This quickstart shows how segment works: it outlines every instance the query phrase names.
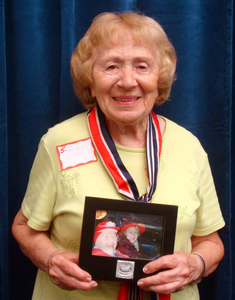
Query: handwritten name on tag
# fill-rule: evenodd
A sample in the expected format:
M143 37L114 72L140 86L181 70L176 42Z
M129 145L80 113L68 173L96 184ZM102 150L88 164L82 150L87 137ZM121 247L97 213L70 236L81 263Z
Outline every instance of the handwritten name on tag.
M97 157L93 146L91 140L91 138L86 138L88 139L81 140L66 144L62 145L56 147L60 163L61 169L62 170L64 170L82 165L97 161Z

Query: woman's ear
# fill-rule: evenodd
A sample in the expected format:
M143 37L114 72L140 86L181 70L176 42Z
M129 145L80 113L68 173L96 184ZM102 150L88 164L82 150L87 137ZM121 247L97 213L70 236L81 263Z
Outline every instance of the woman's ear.
M96 97L96 93L94 88L91 86L90 89L91 96L95 98Z

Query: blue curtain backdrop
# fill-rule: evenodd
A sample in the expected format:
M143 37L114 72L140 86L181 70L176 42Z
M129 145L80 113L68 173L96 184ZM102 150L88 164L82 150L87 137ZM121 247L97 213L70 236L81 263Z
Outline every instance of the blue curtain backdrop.
M0 0L0 164L0 237L1 265L0 272L1 300L27 300L31 298L36 269L23 255L11 234L11 225L14 217L20 206L27 184L29 172L35 155L40 137L53 125L84 110L74 95L70 74L70 57L77 43L89 26L94 16L105 11L139 10L159 21L175 46L178 57L177 80L174 85L170 101L158 109L158 113L162 114L187 128L197 136L208 153L224 217L227 225L220 233L225 245L225 256L217 271L200 285L202 300L228 300L235 299L235 281L233 276L235 251L235 242L234 225L235 207L233 203L234 191L234 154L234 148L232 134L234 127L233 84L233 0L227 0L105 0L101 1L89 0Z

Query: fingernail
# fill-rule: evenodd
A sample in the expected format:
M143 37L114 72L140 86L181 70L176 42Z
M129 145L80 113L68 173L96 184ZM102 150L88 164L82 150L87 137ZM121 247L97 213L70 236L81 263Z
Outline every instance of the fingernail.
M143 269L144 274L145 273L149 270L145 267Z
M144 283L140 281L138 282L137 283L138 286L142 286L143 284Z
M86 279L87 282L91 282L91 278L89 277L87 278Z
M94 288L98 286L97 282L96 281L93 285Z

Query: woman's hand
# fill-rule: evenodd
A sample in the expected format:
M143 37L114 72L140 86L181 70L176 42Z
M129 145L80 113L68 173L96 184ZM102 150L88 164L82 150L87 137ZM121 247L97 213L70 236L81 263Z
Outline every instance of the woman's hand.
M144 273L151 275L152 273L159 272L156 274L139 280L138 286L148 291L152 291L157 293L168 294L182 290L191 282L199 283L203 274L207 276L214 271L217 267L224 254L224 249L223 244L217 232L214 232L205 236L192 236L192 253L177 252L174 254L161 257L155 261L148 263L144 268ZM205 262L205 266L200 257L201 256Z
M92 281L90 274L78 267L78 254L66 251L56 250L49 256L48 263L48 273L51 278L53 283L63 289L70 290L77 290L75 289L84 290L89 290L97 286L97 282Z
M24 216L21 209L20 209L14 220L12 227L12 231L23 252L37 267L46 272L51 276L52 281L62 289L72 290L76 289L87 290L91 289L97 286L96 282L92 280L90 274L78 267L78 255L72 252L59 250L51 241L48 232L34 230L30 227L27 224L28 219Z
M198 279L203 270L203 265L199 257L195 255L181 252L178 252L172 255L163 256L155 261L148 263L144 268L144 273L147 274L156 273L154 272L161 271L154 275L139 280L138 285L140 287L147 291L150 291L163 294L168 294L179 291L183 290L187 284Z

